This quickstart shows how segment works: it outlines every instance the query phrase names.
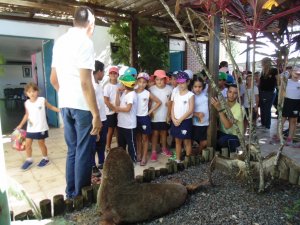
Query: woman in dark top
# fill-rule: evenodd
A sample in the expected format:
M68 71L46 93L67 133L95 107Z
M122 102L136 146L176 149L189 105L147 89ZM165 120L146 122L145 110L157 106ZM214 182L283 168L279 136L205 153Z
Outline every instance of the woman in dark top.
M267 129L270 129L271 121L271 110L274 99L276 95L277 77L278 73L276 68L272 67L270 58L266 57L267 58L263 58L261 63L262 65L262 70L260 78L259 93L261 120L261 126Z

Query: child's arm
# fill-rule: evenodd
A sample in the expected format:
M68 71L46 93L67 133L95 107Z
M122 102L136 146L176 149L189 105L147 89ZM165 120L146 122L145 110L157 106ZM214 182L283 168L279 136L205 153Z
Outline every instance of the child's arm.
M189 108L187 112L179 119L178 120L179 124L191 115L193 114L194 110L194 94L189 100Z
M116 112L130 112L131 108L132 108L132 104L130 103L131 104L126 104L126 106L124 107L116 106Z
M115 106L114 105L110 103L109 98L109 97L104 96L104 102L105 104L110 110L115 111Z
M119 105L120 107L120 97L122 90L121 88L118 88L116 93L115 106L115 110L118 110L116 109Z
M153 107L149 110L148 115L150 115L160 107L162 103L157 97L150 93L150 97L149 95L150 101L152 101L156 103L154 107Z
M202 123L203 121L203 119L205 115L203 112L194 112L193 115L194 117L198 118L199 122Z
M60 112L60 109L52 105L45 99L45 106L49 109L56 112Z
M22 119L18 126L17 125L16 129L22 129L22 128L26 122L27 122L28 118L29 115L27 110L25 106L25 114Z

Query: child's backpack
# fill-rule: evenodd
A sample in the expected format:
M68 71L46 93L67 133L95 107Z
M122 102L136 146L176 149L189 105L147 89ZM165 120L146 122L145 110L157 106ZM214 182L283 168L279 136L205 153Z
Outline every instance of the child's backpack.
M25 149L25 143L26 135L26 131L22 129L15 129L13 133L11 134L11 138L12 148L13 148L19 151L24 151Z

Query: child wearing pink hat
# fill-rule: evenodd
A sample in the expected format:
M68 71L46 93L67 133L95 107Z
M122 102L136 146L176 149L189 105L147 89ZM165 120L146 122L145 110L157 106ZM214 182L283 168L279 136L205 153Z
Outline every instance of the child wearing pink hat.
M106 151L109 151L111 147L112 138L113 134L116 129L117 125L117 114L115 111L115 105L116 95L118 87L118 81L119 71L118 67L114 66L112 66L109 70L109 82L104 87L103 93L105 105L105 109L107 118L107 123L108 129L106 141Z
M152 76L155 81L155 85L149 89L150 93L159 98L162 103L157 110L153 111L152 116L152 148L151 161L157 161L157 149L156 149L158 142L158 138L160 137L161 146L162 154L169 157L173 154L168 150L167 145L167 136L169 127L170 119L170 113L171 107L170 100L172 92L172 87L166 84L168 83L169 79L166 74L165 70L156 70ZM152 103L152 107L154 107L154 103Z

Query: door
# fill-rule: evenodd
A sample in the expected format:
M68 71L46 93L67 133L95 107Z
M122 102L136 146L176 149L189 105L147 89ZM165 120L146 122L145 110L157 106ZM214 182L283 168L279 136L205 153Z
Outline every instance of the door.
M175 72L173 71L183 70L184 66L184 51L180 51L178 52L174 52L170 53L170 71Z
M50 78L52 59L52 51L54 43L54 41L52 40L45 40L43 43L43 66L44 68L45 82L46 98L49 103L57 107L58 106L57 101L57 95L55 90L53 87L50 82ZM57 113L51 110L47 109L47 120L49 125L53 127L59 127L59 122Z

